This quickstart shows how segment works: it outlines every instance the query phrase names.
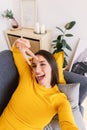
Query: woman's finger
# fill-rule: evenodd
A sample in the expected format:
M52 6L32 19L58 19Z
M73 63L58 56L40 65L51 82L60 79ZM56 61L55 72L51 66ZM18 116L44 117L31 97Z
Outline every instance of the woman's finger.
M25 50L21 50L21 51L23 55L23 56L28 64L31 65L30 61L29 60L29 56L27 55Z
M27 54L31 56L33 58L37 59L38 61L38 57L31 51L32 50L26 49Z

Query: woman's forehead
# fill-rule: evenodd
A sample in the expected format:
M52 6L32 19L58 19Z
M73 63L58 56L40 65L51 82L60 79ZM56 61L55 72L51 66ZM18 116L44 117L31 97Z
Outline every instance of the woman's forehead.
M42 55L36 55L37 57L37 59L33 58L32 61L32 62L36 62L47 61Z

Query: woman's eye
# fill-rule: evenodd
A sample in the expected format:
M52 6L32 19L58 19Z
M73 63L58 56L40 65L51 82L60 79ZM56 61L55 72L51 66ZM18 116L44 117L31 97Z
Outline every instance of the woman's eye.
M43 63L39 65L44 66L47 65Z
M32 68L36 68L36 65L32 65Z

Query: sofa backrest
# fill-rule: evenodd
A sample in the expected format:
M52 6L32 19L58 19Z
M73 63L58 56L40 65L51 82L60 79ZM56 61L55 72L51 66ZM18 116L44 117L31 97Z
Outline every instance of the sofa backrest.
M5 50L1 52L0 53L0 115L4 109L9 101L11 97L12 94L16 88L18 83L18 72L16 66L15 66L12 54L13 53L9 50Z

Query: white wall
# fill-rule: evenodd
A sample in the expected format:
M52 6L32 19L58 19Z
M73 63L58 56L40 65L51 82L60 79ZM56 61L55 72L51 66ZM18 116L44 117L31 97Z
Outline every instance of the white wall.
M19 0L14 0L16 1L12 0L2 0L4 1L0 1L0 47L0 51L7 49L8 49L8 48L5 37L4 36L4 32L7 28L8 30L8 23L9 23L7 19L3 18L1 15L2 14L4 10L9 9L13 10L15 16L18 21L20 20L19 15L20 17L19 12Z
M48 26L46 27L53 28L51 27L55 28L55 26L60 26L67 22L71 20L75 20L77 22L76 26L73 30L73 31L77 37L86 37L87 35L87 33L84 32L87 32L87 19L86 15L87 7L87 0L82 1L76 0L65 0L67 1L61 0L38 0L39 4L37 5L39 6L38 9L38 13L39 21L46 24Z
M56 26L63 27L64 24L72 20L75 20L76 22L76 24L73 29L68 32L70 32L75 35L73 36L75 37L69 38L68 37L68 42L69 42L73 50L75 49L75 46L79 38L84 39L86 39L87 37L87 19L86 15L87 9L87 0L82 1L78 0L64 0L66 1L62 0L38 0L39 4L37 5L39 6L38 9L38 18L40 22L46 24L47 27L52 29L53 33L53 39L55 39L56 35L57 33L58 35L58 32L56 28ZM71 52L68 52L71 57ZM87 44L87 43L83 43L86 44Z
M76 0L65 0L67 1L61 0L38 0L38 20L42 25L42 23L45 24L47 29L51 29L53 33L52 41L54 39L55 39L58 34L58 32L56 28L56 26L63 27L64 24L72 20L75 20L76 22L76 24L72 30L70 30L70 33L74 34L74 37L70 38L68 38L68 42L69 42L72 48L73 49L74 49L76 44L78 40L78 38L85 38L86 40L87 34L87 19L86 15L87 9L87 0L82 1ZM16 17L19 22L20 20L20 14L19 1L21 0L3 0L3 3L1 0L0 5L0 13L3 10L11 8L14 10L15 17ZM7 27L7 25L6 20L5 20L0 17L0 50L3 50L7 48L6 42L3 35L3 29L4 31ZM71 52L67 52L70 54L71 54Z
M8 28L7 24L8 26L8 21L2 18L1 16L2 12L8 8L11 9L12 7L12 0L2 0L4 1L0 1L0 51L6 49L8 49L8 47L6 43L6 41L4 37L4 30Z

